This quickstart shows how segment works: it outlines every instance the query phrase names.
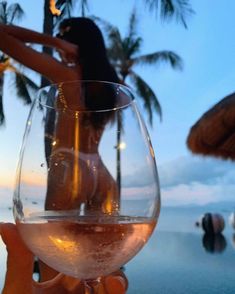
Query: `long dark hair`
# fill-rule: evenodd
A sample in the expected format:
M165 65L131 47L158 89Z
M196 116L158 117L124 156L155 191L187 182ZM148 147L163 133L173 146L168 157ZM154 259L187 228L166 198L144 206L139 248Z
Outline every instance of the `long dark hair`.
M57 36L65 40L74 44L78 45L79 49L79 58L78 62L81 64L82 70L82 79L87 80L100 80L114 82L119 82L119 79L114 69L109 62L103 36L100 30L93 20L83 17L77 17L75 18L69 18L62 21L59 27L62 33L58 34Z
M119 83L120 81L116 72L112 65L110 64L107 53L103 36L101 31L94 21L88 18L82 17L74 17L63 20L59 27L60 33L56 36L63 39L78 46L78 62L81 67L82 80L93 80ZM85 101L84 101L86 108L90 110L99 109L113 109L116 105L116 92L112 86L108 87L107 84L103 88L95 84L87 84L85 91ZM101 127L105 122L105 120L109 120L111 116L108 112L106 116L95 113L92 118L93 124L97 127Z

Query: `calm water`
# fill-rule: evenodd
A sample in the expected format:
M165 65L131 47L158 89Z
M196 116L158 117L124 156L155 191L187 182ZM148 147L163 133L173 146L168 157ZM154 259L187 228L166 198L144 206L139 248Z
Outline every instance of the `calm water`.
M229 204L226 205L190 208L162 208L159 224L149 242L138 256L137 256L125 266L125 272L129 281L129 287L128 294L159 294L190 294L207 293L212 294L219 293L229 294L235 293L235 245L234 230L228 225L228 217L234 208ZM209 238L199 229L195 227L194 223L204 212L219 212L224 216L226 223L226 227L222 235L220 235L213 239ZM0 242L0 262L1 266L0 277L1 286L3 284L5 267L5 251ZM10 211L5 210L1 212L1 221L12 215Z

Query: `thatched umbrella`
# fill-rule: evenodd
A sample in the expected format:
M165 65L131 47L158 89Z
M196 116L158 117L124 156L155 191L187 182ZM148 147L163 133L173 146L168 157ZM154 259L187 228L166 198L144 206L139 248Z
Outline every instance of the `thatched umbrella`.
M212 156L235 160L235 92L234 92L223 99L202 115L202 117L192 126L187 139L187 144L189 148L193 153Z

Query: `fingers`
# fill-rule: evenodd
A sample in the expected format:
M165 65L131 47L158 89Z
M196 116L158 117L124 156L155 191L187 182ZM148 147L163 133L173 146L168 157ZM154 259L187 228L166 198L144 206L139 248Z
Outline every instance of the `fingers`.
M128 281L126 277L122 271L120 270L104 278L103 283L103 284L105 288L105 294L125 294L127 290L128 286Z
M38 264L40 273L40 283L43 282L51 280L59 274L59 272L50 267L46 264L40 260L38 260Z
M67 276L61 273L60 272L57 276L50 280L45 282L39 283L34 282L35 292L34 294L40 293L41 294L69 294L85 294L84 285L80 281L80 280Z
M124 279L121 277L114 277L110 276L105 279L105 287L108 294L125 294L126 292L126 287Z
M7 271L6 275L4 288L2 294L16 294L14 293L23 294L27 293L30 294L32 293L32 283L33 261L33 255L26 247L19 235L16 227L14 224L6 223L4 224L0 224L0 232L3 242L5 243L8 254L7 261Z
M83 294L87 293L85 289L87 286L82 282L77 279L62 274L58 274L53 280L42 283L36 285L36 289L42 289L44 294L56 294L58 293L63 294L67 293L74 294ZM128 282L124 274L120 271L118 271L109 276L101 279L101 284L94 285L94 293L103 294L125 294L128 286Z

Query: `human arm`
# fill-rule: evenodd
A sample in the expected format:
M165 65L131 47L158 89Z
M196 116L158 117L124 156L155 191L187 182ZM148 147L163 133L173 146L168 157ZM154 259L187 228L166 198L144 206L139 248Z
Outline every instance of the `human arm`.
M68 67L67 65L60 62L54 58L46 54L40 53L26 45L25 43L34 43L41 44L52 47L58 50L64 52L68 56L75 59L77 58L78 50L77 46L76 46L58 38L43 34L19 27L11 26L0 24L0 48L4 53L26 66L34 70L43 75L53 82L59 82L69 80L74 80L80 78L79 73Z
M41 44L50 47L58 47L61 45L57 42L57 38L55 38L49 35L45 34L39 33L35 31L21 27L12 25L6 25L1 23L0 26L0 30L16 38L25 43L30 43Z
M15 225L8 223L0 223L0 235L3 241L6 245L8 255L7 260L7 269L4 288L2 294L12 294L16 293L16 289L19 289L19 294L23 294L23 288L26 293L32 294L32 284L28 283L29 279L31 279L32 275L33 267L33 257L32 253L28 250L21 240L16 230Z

